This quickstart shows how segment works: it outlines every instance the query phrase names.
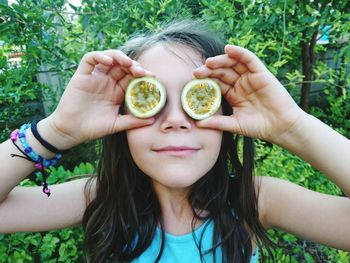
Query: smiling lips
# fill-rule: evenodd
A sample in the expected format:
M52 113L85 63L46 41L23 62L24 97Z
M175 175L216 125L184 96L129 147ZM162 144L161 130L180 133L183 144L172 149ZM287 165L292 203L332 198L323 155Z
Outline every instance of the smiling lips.
M195 148L186 146L168 146L163 148L155 149L154 151L161 154L180 157L187 156L191 155L199 151L199 148Z

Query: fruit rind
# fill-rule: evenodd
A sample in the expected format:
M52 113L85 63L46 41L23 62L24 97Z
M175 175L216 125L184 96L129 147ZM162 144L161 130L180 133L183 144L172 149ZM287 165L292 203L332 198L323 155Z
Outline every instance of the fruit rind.
M147 118L151 117L155 115L164 107L166 100L166 91L164 87L157 79L150 77L143 77L139 78L135 78L130 81L126 89L125 99L125 103L129 111L135 116L139 118ZM160 96L159 100L155 106L151 109L144 112L140 111L132 102L135 100L134 97L135 94L132 94L132 91L142 82L148 83L151 87L151 88L155 87L159 92L159 96Z
M206 78L204 79L195 79L186 84L182 91L181 98L182 107L190 117L196 120L202 120L207 118L213 115L217 112L220 107L221 103L221 89L218 83L211 79ZM188 98L188 94L193 88L197 87L201 88L202 86L205 89L208 85L210 90L206 90L207 93L209 92L214 94L213 101L209 101L210 105L205 106L202 113L196 113L191 105L189 105L192 101ZM203 94L203 96L210 95L210 94ZM200 95L196 95L196 98L191 99L195 99Z

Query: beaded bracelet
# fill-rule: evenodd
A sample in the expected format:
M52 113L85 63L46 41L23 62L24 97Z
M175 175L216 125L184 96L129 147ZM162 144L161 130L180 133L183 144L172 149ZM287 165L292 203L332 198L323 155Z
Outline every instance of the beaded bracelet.
M22 125L18 133L18 137L20 141L25 153L27 153L32 160L37 163L42 163L44 168L46 168L57 164L60 159L62 155L61 154L57 154L54 158L50 159L45 159L40 156L34 152L32 148L29 145L26 139L26 135L25 134L26 130L30 128L31 124L26 124ZM41 169L38 167L37 167L37 168Z
M34 166L38 169L42 171L43 175L43 192L49 196L50 196L51 192L49 188L48 187L47 178L47 174L45 170L45 169L58 163L62 155L60 154L55 155L55 157L51 159L46 159L42 157L33 151L33 150L29 145L26 139L26 135L25 134L26 130L30 128L32 126L29 124L25 124L20 127L20 129L15 130L11 133L10 138L13 143L19 151L23 153L26 156L22 156L15 154L11 154L12 157L20 157L30 161L34 163ZM24 151L18 147L16 143L14 143L18 140L19 140Z

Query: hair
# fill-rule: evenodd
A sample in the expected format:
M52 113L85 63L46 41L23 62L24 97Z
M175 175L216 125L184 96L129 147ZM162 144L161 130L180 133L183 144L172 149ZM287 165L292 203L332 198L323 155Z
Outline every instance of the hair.
M164 249L165 233L161 218L160 205L149 177L138 168L131 156L126 138L126 132L124 131L103 138L101 155L96 176L91 177L85 187L85 196L89 183L96 179L96 196L88 205L83 217L82 223L85 234L84 247L87 262L128 262L140 256L151 244L158 225L160 225L162 236L161 248L156 260L158 263ZM201 257L206 253L212 253L215 261L216 248L221 247L223 262L249 262L252 252L251 240L254 236L260 251L265 247L269 255L273 258L270 247L274 245L268 237L265 229L259 220L258 199L253 173L254 167L254 144L252 139L227 132L223 132L222 144L218 158L211 170L191 186L188 196L188 200L193 209L192 231L197 220L212 219L214 224L213 245L210 251L201 251L201 239L196 243ZM204 61L208 57L224 54L224 43L218 35L210 31L203 21L186 20L167 24L155 32L150 32L133 38L124 44L120 49L127 55L133 59L137 59L144 51L159 43L168 45L181 44L185 45L200 53ZM232 108L223 98L222 107L224 115L232 115ZM196 211L207 211L208 215L204 218ZM239 148L243 149L240 162ZM265 257L263 252L261 261L265 262Z

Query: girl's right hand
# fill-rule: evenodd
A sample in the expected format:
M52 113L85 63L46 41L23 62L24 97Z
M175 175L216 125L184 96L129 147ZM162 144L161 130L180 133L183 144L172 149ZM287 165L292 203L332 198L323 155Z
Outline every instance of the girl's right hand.
M153 123L154 119L139 119L130 115L123 115L119 114L119 110L124 100L125 88L127 84L132 78L144 76L149 73L139 66L138 62L132 60L122 52L118 50L109 50L101 52L97 51L85 54L80 63L77 70L70 81L65 90L55 111L47 118L39 122L38 129L43 131L42 136L60 149L67 149L83 142L95 139L124 130L149 125Z

